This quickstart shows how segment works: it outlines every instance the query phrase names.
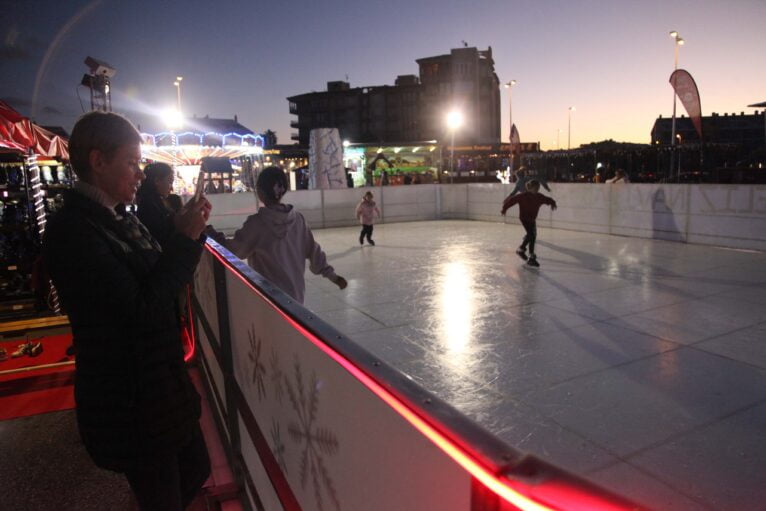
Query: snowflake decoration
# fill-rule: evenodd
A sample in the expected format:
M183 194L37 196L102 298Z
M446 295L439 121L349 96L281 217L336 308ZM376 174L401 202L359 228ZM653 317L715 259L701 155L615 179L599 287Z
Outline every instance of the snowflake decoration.
M259 402L266 394L264 380L265 378L266 368L261 359L262 345L262 340L255 335L255 328L252 324L248 332L250 348L248 354L252 369L252 374L251 383L256 386Z
M279 356L277 350L273 348L271 352L270 362L271 370L271 376L270 376L276 399L281 405L284 391L283 388L283 373L279 363Z
M286 475L288 471L284 457L285 451L285 446L281 438L280 426L276 419L272 419L271 435L273 446L272 451L277 460L278 464L282 469Z
M216 312L216 296L214 278L212 268L213 263L206 261L205 264L200 264L197 276L195 291L203 311Z
M296 358L294 366L296 384L294 388L286 375L285 384L289 400L298 417L298 422L291 422L287 427L290 438L301 447L300 478L304 489L310 475L317 509L323 511L323 489L332 501L336 510L340 510L340 503L333 482L325 465L324 456L333 456L339 451L339 443L334 433L326 428L316 426L319 402L319 387L315 373L312 373L309 389L305 388L300 365Z

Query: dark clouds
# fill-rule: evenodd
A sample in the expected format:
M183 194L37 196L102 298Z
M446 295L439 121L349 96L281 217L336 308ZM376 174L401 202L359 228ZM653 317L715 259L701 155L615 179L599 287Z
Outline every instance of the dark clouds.
M14 27L8 28L3 37L2 44L0 44L0 61L24 61L31 60L40 56L44 48L42 41L33 35L24 34Z

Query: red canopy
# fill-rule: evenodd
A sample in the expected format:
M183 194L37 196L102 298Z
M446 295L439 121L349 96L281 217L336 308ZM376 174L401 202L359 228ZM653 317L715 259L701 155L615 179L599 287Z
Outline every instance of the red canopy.
M4 102L0 100L0 148L15 150L22 152L33 151L40 156L68 160L69 156L67 142L57 135L31 122Z

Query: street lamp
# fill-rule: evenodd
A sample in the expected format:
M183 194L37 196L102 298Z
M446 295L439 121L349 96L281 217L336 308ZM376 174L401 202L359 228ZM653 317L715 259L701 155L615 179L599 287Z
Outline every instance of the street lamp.
M672 176L674 166L676 137L676 106L677 100L675 86L675 76L674 74L673 93L672 129L671 136L671 149L670 172L670 176ZM678 32L674 30L669 33L670 37L674 40L674 71L678 69L678 63L679 47L685 43L684 39L679 36Z
M181 82L184 78L181 76L177 76L175 81L174 84L176 86L177 90L177 108L178 112L182 112L181 105Z
M512 114L512 87L518 82L515 80L511 80L505 84L505 88L507 88L509 93L509 123L510 129L509 133L510 149L510 157L509 172L512 176L514 167L513 127Z
M448 113L446 120L447 122L447 126L451 133L451 143L450 166L450 183L453 179L454 161L455 131L463 125L463 116L461 112L457 110L453 110Z
M557 150L560 149L560 134L562 130L561 129L557 129L556 148Z
M570 106L568 109L568 150L572 149L571 148L571 118L572 112L576 110L575 106Z

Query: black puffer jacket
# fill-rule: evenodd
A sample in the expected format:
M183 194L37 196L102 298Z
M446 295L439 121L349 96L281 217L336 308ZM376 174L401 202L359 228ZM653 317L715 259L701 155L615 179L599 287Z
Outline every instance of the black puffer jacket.
M75 379L75 395L78 423L82 439L93 460L101 467L121 471L134 466L141 457L165 451L174 451L187 442L200 415L199 397L185 369L179 328L174 302L183 286L191 281L203 248L201 244L177 233L172 234L161 251L141 248L127 237L111 211L74 191L66 194L64 207L48 222L43 243L43 255L45 263L71 321L77 356Z

